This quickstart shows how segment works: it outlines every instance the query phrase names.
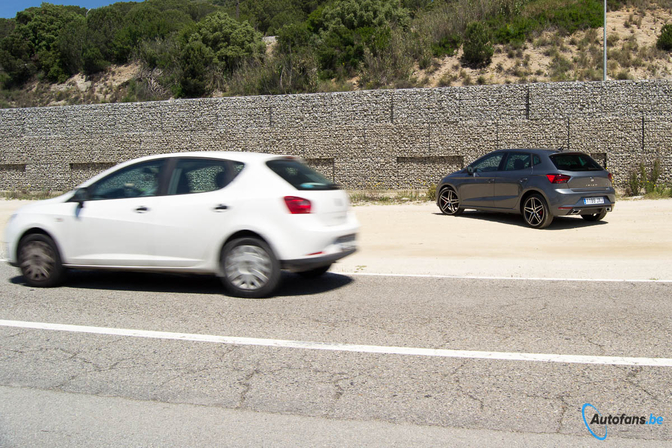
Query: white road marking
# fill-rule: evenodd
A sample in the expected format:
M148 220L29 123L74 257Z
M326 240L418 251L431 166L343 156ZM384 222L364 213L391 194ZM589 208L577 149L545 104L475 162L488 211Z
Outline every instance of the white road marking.
M516 277L494 276L465 276L433 274L407 274L385 273L348 272L331 271L337 274L357 276L399 277L420 278L459 279L492 280L512 280L535 281L554 281L577 282L608 282L631 283L672 283L672 280L666 279L597 279L575 278L531 277Z
M190 341L249 346L262 346L266 347L363 353L475 359L514 361L547 362L581 364L635 366L672 367L672 358L656 358L601 356L495 352L460 350L363 345L270 339L237 337L139 330L33 322L6 320L0 320L0 326L18 328L120 336L144 338Z

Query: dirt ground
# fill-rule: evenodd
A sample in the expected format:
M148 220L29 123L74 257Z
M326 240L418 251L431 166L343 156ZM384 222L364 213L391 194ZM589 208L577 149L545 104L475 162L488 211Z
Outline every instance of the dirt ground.
M579 217L557 218L548 229L539 230L527 228L520 216L481 213L467 211L460 217L443 216L434 203L394 205L364 205L353 208L361 224L358 252L334 265L331 271L347 273L358 272L371 273L422 274L458 276L473 276L553 278L672 280L672 199L664 200L636 200L620 201L603 222L587 223ZM0 201L0 225L3 229L11 213L28 201Z
M578 217L556 218L549 228L541 230L528 228L520 216L467 211L460 217L443 216L434 203L384 206L362 206L354 208L362 225L360 235L360 251L334 267L334 271L478 276L609 279L672 279L672 200L619 201L614 210L602 222L589 223Z

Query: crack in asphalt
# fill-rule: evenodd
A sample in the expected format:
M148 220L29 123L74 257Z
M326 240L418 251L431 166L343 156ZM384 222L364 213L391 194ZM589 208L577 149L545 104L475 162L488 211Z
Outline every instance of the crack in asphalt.
M446 376L451 376L455 382L457 387L458 392L476 402L479 404L479 410L482 411L485 409L484 400L473 395L471 391L467 391L462 383L460 378L461 370L467 363L465 360L450 373L443 375Z
M254 376L261 373L259 369L259 362L256 362L255 366L239 383L243 388L240 394L240 397L235 409L247 409L246 403L247 395L251 389L251 382Z
M644 387L638 382L638 376L644 369L640 366L638 367L633 367L629 369L625 376L624 380L629 384L635 387L635 389L641 390L643 392L651 398L657 402L661 401L658 396L652 393Z

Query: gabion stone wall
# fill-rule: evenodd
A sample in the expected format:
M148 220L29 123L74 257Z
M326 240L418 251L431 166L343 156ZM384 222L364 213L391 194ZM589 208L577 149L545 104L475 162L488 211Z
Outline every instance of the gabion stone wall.
M491 150L506 148L560 148L588 152L615 174L616 185L624 187L629 172L643 162L650 166L655 159L662 161L664 181L672 181L672 81L613 81L607 82L481 86L210 99L0 110L0 190L31 189L69 190L91 176L119 162L149 154L207 150L251 151L298 155L348 189L394 189L425 188Z

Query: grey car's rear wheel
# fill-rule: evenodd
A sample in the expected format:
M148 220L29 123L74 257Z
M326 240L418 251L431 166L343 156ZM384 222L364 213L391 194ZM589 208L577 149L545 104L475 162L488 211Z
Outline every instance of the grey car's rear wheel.
M234 296L246 298L259 298L268 296L275 290L279 283L280 277L280 265L272 250L264 241L256 238L239 238L226 244L222 253L221 267L222 273L222 282L229 293Z
M33 234L25 237L20 241L18 251L18 260L20 268L26 283L30 286L37 287L50 287L58 285L62 280L64 276L65 270L62 264L59 252L53 240L49 236L42 234Z
M456 216L462 213L464 209L460 207L460 203L459 198L456 192L451 187L446 187L441 190L439 196L439 207L443 214Z
M524 219L528 225L534 228L546 228L552 223L553 218L543 197L538 194L533 194L525 199L522 211Z
M607 214L607 210L605 209L601 209L598 213L590 214L582 214L581 216L584 220L589 221L599 221L603 219Z

